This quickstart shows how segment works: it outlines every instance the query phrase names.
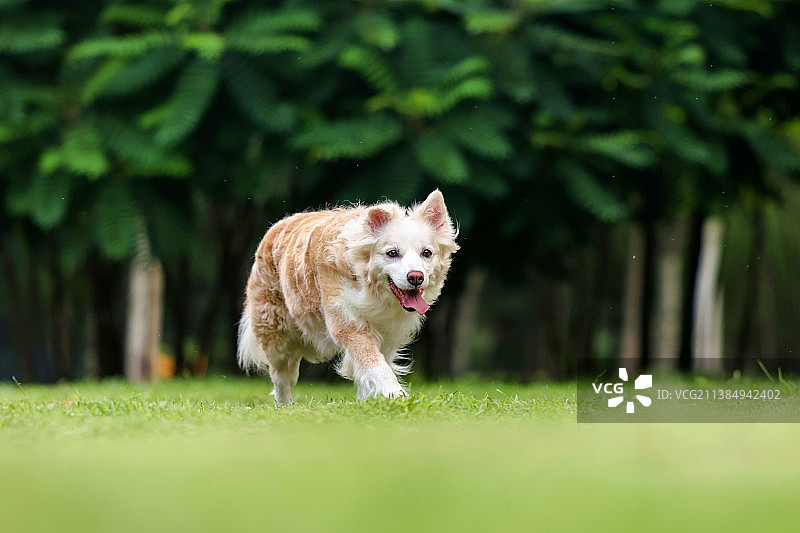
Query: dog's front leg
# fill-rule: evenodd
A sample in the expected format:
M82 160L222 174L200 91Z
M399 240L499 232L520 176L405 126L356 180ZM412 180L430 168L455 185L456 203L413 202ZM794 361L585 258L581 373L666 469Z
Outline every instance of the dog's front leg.
M357 389L357 399L362 400L381 395L390 398L395 398L408 395L379 349L376 336L367 330L344 327L338 327L332 331L334 339L344 350L344 355L339 367L340 374L354 381Z

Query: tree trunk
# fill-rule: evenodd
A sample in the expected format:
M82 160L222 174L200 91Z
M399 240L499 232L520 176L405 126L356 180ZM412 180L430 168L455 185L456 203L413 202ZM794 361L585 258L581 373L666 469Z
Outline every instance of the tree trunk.
M98 378L123 375L123 347L122 322L119 316L119 302L124 300L120 286L121 266L119 262L111 262L94 253L90 261L90 278L92 290L92 308L93 318L92 322L95 334L94 345L96 346Z
M639 227L633 227L631 231L629 240L625 290L623 309L623 317L621 349L621 357L629 364L640 362L643 349L643 333L641 329L643 309L644 275L644 262L645 242L644 233ZM628 368L629 372L635 370Z
M66 298L65 282L63 273L58 263L57 248L50 258L50 274L52 283L51 312L51 318L52 326L51 331L52 339L54 367L56 378L69 380L73 378L71 356L70 314L68 302Z
M581 298L582 308L578 338L575 344L578 357L583 358L593 358L593 343L598 320L603 314L602 308L607 296L608 279L610 238L609 229L604 227L598 237L591 263L586 266L591 270L588 295L585 299Z
M687 257L684 269L682 299L681 338L679 360L679 367L681 371L686 372L691 371L693 364L693 336L694 312L696 292L696 284L703 230L704 214L700 212L696 212L690 217L689 222Z
M453 347L450 359L450 374L452 378L460 378L469 372L471 363L470 354L470 347L471 334L476 324L480 307L482 291L486 280L486 273L480 269L474 268L468 273L465 286L456 306L453 328Z
M86 379L96 379L100 377L100 368L98 348L97 344L98 337L94 311L90 310L86 313L85 328L85 332L86 344L83 356L83 377Z
M688 225L686 220L679 220L660 231L657 249L657 282L654 313L652 319L652 329L653 333L652 354L665 369L677 370L680 351L681 333L683 274L684 251L687 239Z
M778 335L776 323L778 292L776 284L777 274L771 259L767 256L756 257L759 271L759 287L757 292L759 296L758 309L758 316L759 356L765 358L776 358L778 354Z
M215 325L220 321L220 313L223 318L225 340L230 349L225 365L231 370L235 370L236 366L234 355L238 332L238 322L241 314L244 290L253 250L249 248L250 237L256 220L256 211L248 204L239 209L226 212L220 205L211 210L215 226L219 231L218 237L221 245L219 268L212 297L201 321L199 366L196 362L195 369L204 372L211 360L211 350L215 332Z
M762 276L762 267L760 258L765 256L765 246L766 232L763 212L760 206L756 206L756 211L753 217L752 226L754 232L752 245L749 253L747 266L743 274L744 280L744 298L742 315L737 329L738 333L734 349L735 367L741 370L744 366L745 359L753 354L757 336L756 327L758 323L759 307L759 286Z
M720 307L722 302L719 292L718 276L721 259L723 228L722 222L717 219L710 218L703 224L702 241L697 273L694 315L694 330L693 351L696 369L707 372L718 372L722 370L722 348Z
M547 280L535 289L536 293L532 303L535 319L532 325L527 327L523 339L524 360L523 358L522 376L524 381L555 379L564 378L567 374L567 359L573 355L570 351L570 325L573 313L573 294L572 287L563 281Z
M3 245L0 257L10 303L10 315L12 330L12 336L21 372L20 378L24 382L31 382L35 380L35 367L33 347L34 331L34 323L28 313L27 298L23 295L23 291L10 248L10 243L6 241ZM35 275L32 271L30 275Z
M169 299L174 331L174 338L173 347L176 365L176 375L182 375L186 364L186 356L185 347L189 324L189 261L186 254L182 254L178 260L177 268L167 283L167 288L171 288Z
M454 313L451 312L452 305L450 299L445 297L438 301L424 330L426 339L426 356L423 362L425 378L434 379L446 374L449 367L449 356L452 351L451 328L452 322L450 318Z
M159 261L151 257L146 234L141 230L138 236L137 251L130 265L128 308L126 322L125 357L125 375L128 380L134 382L150 381L154 378L155 363L159 353L163 300L163 272Z
M641 329L641 349L639 369L647 369L650 365L652 342L652 334L653 312L655 299L656 275L655 259L656 255L656 231L654 218L649 217L645 224L644 233L642 288L641 313L640 317Z

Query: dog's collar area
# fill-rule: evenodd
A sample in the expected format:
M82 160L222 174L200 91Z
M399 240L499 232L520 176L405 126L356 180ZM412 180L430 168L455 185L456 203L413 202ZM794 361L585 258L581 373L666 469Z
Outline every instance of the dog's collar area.
M423 298L422 293L422 289L399 289L389 276L388 280L390 288L395 297L396 297L404 309L411 312L415 311L422 315L423 315L431 308Z

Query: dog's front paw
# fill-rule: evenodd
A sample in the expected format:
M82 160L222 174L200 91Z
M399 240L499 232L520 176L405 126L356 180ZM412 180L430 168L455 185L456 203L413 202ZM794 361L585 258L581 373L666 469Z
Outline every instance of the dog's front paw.
M390 392L388 394L386 393L383 394L388 398L392 399L404 397L407 397L408 395L407 391L401 385L399 390Z
M357 399L361 400L382 395L388 398L396 398L407 396L407 392L399 382L396 376L387 363L382 363L369 368L364 369L356 374L355 379L357 390Z

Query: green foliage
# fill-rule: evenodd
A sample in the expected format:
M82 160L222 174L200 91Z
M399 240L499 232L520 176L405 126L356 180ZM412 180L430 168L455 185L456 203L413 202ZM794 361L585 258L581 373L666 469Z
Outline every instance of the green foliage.
M402 125L398 120L387 114L381 113L377 113L358 118L332 121L316 121L306 126L303 132L295 136L292 140L292 146L301 149L307 149L312 160L332 160L344 158L353 158L357 159L366 158L377 153L386 147L398 141L402 134Z
M225 34L226 43L230 49L251 54L257 54L287 52L303 52L309 50L312 44L310 39L300 33L314 31L321 25L321 17L315 12L310 10L296 9L286 9L287 10L254 12L246 14L228 28Z
M618 196L606 188L606 176L631 170L656 175L665 158L673 158L701 179L706 175L720 179L729 169L726 147L730 137L740 137L759 160L794 170L796 157L777 121L770 124L752 115L763 111L730 108L737 94L748 91L748 102L786 88L782 71L765 76L746 68L747 43L735 41L736 31L719 34L720 23L744 31L768 17L781 3L730 1L713 10L723 22L710 23L704 8L693 2L662 3L646 9L627 1L526 2L511 10L497 4L379 4L367 11L346 5L322 7L304 1L273 9L250 3L183 1L156 3L115 2L96 15L96 26L67 41L59 19L46 11L31 16L22 2L0 6L8 14L0 25L0 52L23 54L70 45L65 58L69 91L80 94L80 119L61 122L53 106L76 108L71 99L53 100L54 91L5 72L0 83L0 138L8 142L57 128L56 143L44 143L36 156L36 172L48 177L65 174L97 181L115 170L127 177L179 177L213 168L199 163L192 143L217 146L228 160L237 149L243 170L264 161L306 157L308 167L300 170L305 184L319 183L335 160L369 160L386 175L406 176L412 198L437 183L453 187L475 197L502 197L519 186L535 198L554 181L574 205L605 222L633 215L624 202L638 193ZM549 167L527 163L528 151L536 162L545 154L557 163ZM66 217L37 214L34 219L47 224ZM737 18L741 9L756 14L746 21ZM789 59L793 32L785 32ZM434 15L435 10L452 15L450 20Z
M232 55L226 63L226 80L232 96L236 104L245 115L257 125L269 131L280 132L288 132L294 127L297 117L295 106L289 102L277 100L277 87L272 79L260 71L257 66L250 62L246 58Z
M375 89L384 92L393 92L399 89L398 83L391 71L391 67L384 61L382 55L377 51L360 46L350 46L343 51L339 57L339 62L342 66L357 72Z
M389 14L372 11L372 12L360 12L354 25L362 41L366 44L384 50L389 50L393 49L397 46L401 39L399 31L395 23Z
M64 130L63 143L61 150L61 165L70 172L96 179L106 173L109 169L109 163L105 155L102 145L102 141L98 131L93 125L87 122L83 122Z
M153 123L159 127L155 133L155 138L158 143L165 146L173 144L183 139L193 131L204 115L216 91L219 74L219 67L202 58L197 58L188 64L179 77L173 94L169 100L158 108L157 118ZM144 117L143 122L150 123Z
M150 50L143 55L132 58L111 58L105 61L85 83L82 93L82 99L87 104L99 97L121 97L134 94L160 80L180 63L184 55L173 43L166 46Z
M94 233L95 242L109 258L118 260L126 257L133 252L139 218L139 209L134 203L131 189L126 182L119 179L110 179L102 181L94 206L93 213L95 222Z
M628 215L629 211L624 202L615 195L605 186L598 182L597 178L588 172L584 167L569 161L562 161L559 167L561 177L570 196L583 208L601 220L607 222L616 222Z
M40 227L50 229L62 223L67 212L73 187L73 178L63 172L50 172L48 173L38 173L25 183L9 191L8 202L8 208L14 214L30 216Z
M800 13L792 3L775 0L670 1L540 0L509 3L417 1L324 3L301 0L274 5L252 0L197 0L119 1L65 8L8 0L0 2L0 184L3 223L28 229L44 250L61 250L78 288L86 283L85 261L90 255L122 262L133 252L136 230L144 228L169 272L190 256L207 260L201 267L192 263L191 283L209 287L214 277L240 270L233 247L249 250L252 228L292 211L348 200L372 201L386 195L409 204L439 186L469 240L461 260L464 271L479 263L506 273L513 265L500 263L481 250L497 248L521 250L518 263L560 271L556 255L567 256L600 227L617 221L656 223L690 211L709 213L720 207L719 190L752 203L774 191L770 176L798 174L797 72L800 67Z
M466 28L469 32L478 34L485 33L493 33L506 34L514 29L519 25L521 17L519 12L500 10L488 10L470 13L465 16L465 24Z
M126 4L112 4L102 11L99 17L99 22L106 25L115 24L145 28L163 25L165 21L166 11L159 6Z
M445 183L462 183L468 178L469 172L468 164L458 147L442 134L436 132L432 132L420 138L416 146L417 155L422 166Z
M171 34L161 31L154 31L141 34L107 37L100 37L83 41L73 47L69 52L68 57L69 61L76 61L108 56L117 57L132 57L141 56L152 50L175 44L174 38Z
M739 88L746 84L750 81L746 73L735 69L720 69L713 71L692 70L692 71L676 73L675 78L677 82L690 88L699 90L703 92L715 92Z
M98 126L104 136L106 145L109 151L115 155L125 166L126 173L132 176L163 176L182 177L188 175L192 169L191 162L183 154L171 152L155 142L153 136L130 121L111 116L105 116L98 119Z
M0 22L0 53L23 54L31 52L50 50L61 45L64 41L64 33L52 17L40 17L30 13L24 20L7 19Z
M637 131L618 131L613 133L589 135L582 137L578 143L578 149L585 152L606 157L622 164L637 168L646 168L654 162L654 153L647 143L643 132Z

